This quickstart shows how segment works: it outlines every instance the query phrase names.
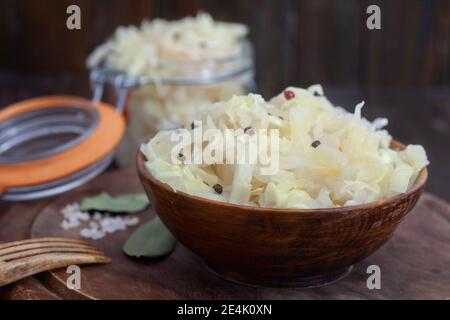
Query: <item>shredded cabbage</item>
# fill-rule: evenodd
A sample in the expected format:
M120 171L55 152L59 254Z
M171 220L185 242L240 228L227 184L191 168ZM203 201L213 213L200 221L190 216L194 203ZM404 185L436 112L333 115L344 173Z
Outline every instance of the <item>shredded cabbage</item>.
M157 83L132 89L127 101L128 123L124 138L118 149L119 164L123 166L131 166L134 160L133 153L142 141L151 137L159 130L176 128L189 119L194 119L198 111L212 102L228 99L234 94L245 94L247 85L252 81L253 73L250 71L235 77L212 84L198 85L164 85L158 82L163 79L206 79L239 70L244 62L243 40L248 34L247 26L240 24L215 21L207 13L200 13L194 17L187 17L180 20L170 21L159 19L143 21L140 26L119 27L110 39L94 50L87 59L87 66L92 69L103 64L125 73L130 77L151 76Z
M424 148L419 145L409 145L402 151L390 149L391 136L383 128L387 123L387 119L376 119L373 123L361 116L362 103L358 104L353 114L335 106L323 95L322 87L316 85L306 89L290 87L267 102L260 95L234 96L227 101L212 104L199 115L204 130L213 128L223 131L227 129L279 129L279 169L269 175L261 173L262 164L225 164L221 162L206 164L173 163L171 153L177 142L170 139L172 131L161 131L146 144L141 145L141 151L147 157L146 166L153 176L176 190L211 199L241 204L275 208L297 208L301 209L339 207L366 203L405 192L414 182L420 170L429 164ZM212 187L219 183L224 189L220 194ZM201 148L205 149L212 141L204 141ZM294 97L287 99L285 91L293 93ZM191 135L195 131L186 123Z
M243 24L214 21L208 13L200 13L194 17L186 17L180 20L170 21L160 19L144 20L140 27L135 26L119 27L109 40L94 50L87 59L87 66L92 69L104 62L119 70L124 71L130 76L139 76L170 77L179 76L180 70L174 63L181 62L181 63L226 58L236 55L242 50L241 41L248 33L248 28Z

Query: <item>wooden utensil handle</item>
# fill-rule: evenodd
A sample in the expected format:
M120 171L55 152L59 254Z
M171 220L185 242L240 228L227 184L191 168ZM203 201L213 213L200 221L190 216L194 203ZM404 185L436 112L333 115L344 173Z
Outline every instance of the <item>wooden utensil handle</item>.
M89 255L81 254L77 256L72 253L65 254L64 252L59 254L53 254L50 259L48 256L34 256L14 262L10 262L7 264L3 262L0 262L0 287L12 283L16 281L41 272L50 270L57 269L71 265L89 264L98 263L107 263L111 261L109 258L95 255Z

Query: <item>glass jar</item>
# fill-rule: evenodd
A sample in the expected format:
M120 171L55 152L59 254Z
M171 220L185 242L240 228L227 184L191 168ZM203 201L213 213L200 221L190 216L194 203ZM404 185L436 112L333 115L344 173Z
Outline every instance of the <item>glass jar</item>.
M187 62L165 61L161 63L164 76L152 77L129 77L123 72L104 65L92 70L90 75L91 81L94 86L94 101L100 101L107 87L114 89L105 92L105 99L110 102L115 101L116 108L123 111L127 119L127 127L125 135L117 151L118 165L124 167L133 165L136 151L140 144L147 141L159 130L172 129L188 125L196 118L196 114L212 102L228 99L235 94L245 94L256 91L254 76L253 54L251 44L243 39L241 49L238 54L221 59L197 60Z

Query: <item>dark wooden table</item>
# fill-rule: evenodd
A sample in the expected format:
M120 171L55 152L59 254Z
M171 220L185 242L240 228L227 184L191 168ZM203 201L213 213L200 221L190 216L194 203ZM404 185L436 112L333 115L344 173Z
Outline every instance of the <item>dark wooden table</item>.
M391 239L373 254L355 265L352 272L342 280L324 287L312 288L268 288L242 285L225 280L208 271L200 259L179 243L171 255L163 259L133 259L125 255L121 249L126 240L138 226L108 235L101 240L86 240L112 259L111 264L82 266L81 290L69 290L66 284L68 276L65 268L43 273L0 288L0 299L188 299L392 299L450 299L450 291L450 204L426 192L398 228ZM65 237L80 239L80 228L65 230L61 228L62 217L60 210L69 203L80 202L82 198L104 191L113 194L128 192L142 192L142 187L134 169L110 171L77 189L54 198L14 205L0 214L0 243L22 238ZM381 271L381 290L368 290L366 283L368 277L367 268L372 265L378 266ZM155 215L154 205L137 214L142 224Z

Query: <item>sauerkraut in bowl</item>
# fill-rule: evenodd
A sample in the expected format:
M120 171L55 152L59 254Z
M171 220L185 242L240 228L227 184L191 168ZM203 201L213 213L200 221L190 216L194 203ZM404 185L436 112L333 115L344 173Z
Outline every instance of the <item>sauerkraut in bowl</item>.
M305 89L290 87L268 101L255 94L244 96L237 95L226 101L211 104L199 114L197 121L185 124L185 129L161 131L146 144L141 145L141 151L146 157L146 167L155 178L169 185L175 190L210 199L237 204L273 208L310 209L340 207L368 203L406 192L412 185L421 170L429 163L424 148L419 145L409 145L403 150L390 149L392 138L384 128L388 121L384 118L378 118L371 122L361 116L363 102L357 105L353 113L334 105L326 98L320 85L315 85ZM220 133L237 132L236 136L245 136L235 147L251 149L252 137L277 133L276 147L273 139L257 151L258 155L265 153L276 159L276 170L266 170L269 164L259 161L247 162L229 161L229 151L224 139L203 135L200 144L194 137L191 144L184 142L180 149L180 142L173 138L180 136L179 131L184 130L193 138L201 128L203 132L210 130ZM198 154L204 155L199 160L206 160L203 152L214 155L214 161L198 161ZM188 161L187 152L194 150Z

